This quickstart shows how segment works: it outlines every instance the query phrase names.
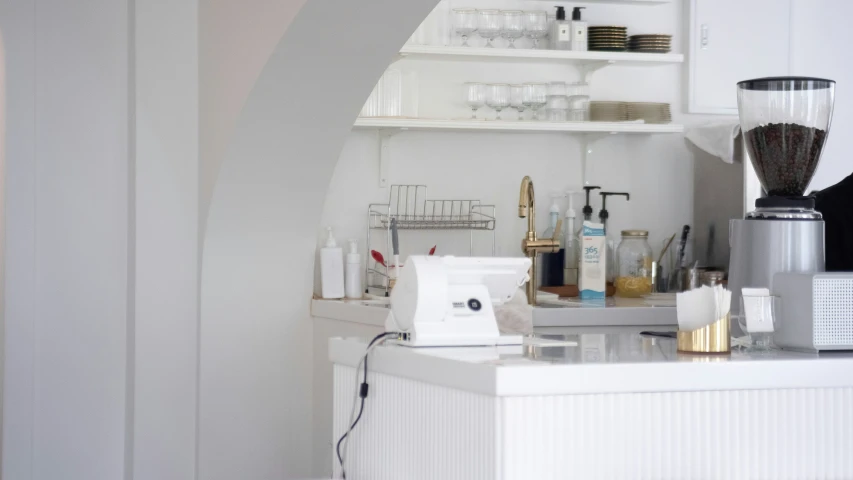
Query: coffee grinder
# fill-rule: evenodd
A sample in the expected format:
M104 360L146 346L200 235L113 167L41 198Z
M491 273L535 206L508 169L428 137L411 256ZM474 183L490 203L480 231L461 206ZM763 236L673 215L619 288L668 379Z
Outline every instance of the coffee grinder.
M741 128L749 157L765 194L755 202L756 209L746 215L744 219L731 220L730 229L731 255L729 269L729 288L732 292L732 311L740 313L741 288L746 287L767 288L772 290L773 277L779 272L821 272L825 270L824 240L824 224L821 214L815 210L815 200L804 194L816 170L829 131L834 105L835 82L831 80L805 77L773 77L747 80L738 83L738 106ZM731 328L738 330L736 321Z

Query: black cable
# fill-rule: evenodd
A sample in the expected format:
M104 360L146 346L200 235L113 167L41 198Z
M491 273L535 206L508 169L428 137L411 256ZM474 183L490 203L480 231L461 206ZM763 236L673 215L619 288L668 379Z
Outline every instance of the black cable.
M369 343L364 356L363 380L359 388L359 395L361 402L359 412L356 418L350 427L342 436L337 443L336 448L337 455L341 469L343 479L346 479L346 475L340 449L342 443L348 436L359 422L362 416L364 409L365 399L368 394L367 371L368 373L368 353L370 349L375 343L384 338L396 336L399 334L395 332L385 332L373 338Z

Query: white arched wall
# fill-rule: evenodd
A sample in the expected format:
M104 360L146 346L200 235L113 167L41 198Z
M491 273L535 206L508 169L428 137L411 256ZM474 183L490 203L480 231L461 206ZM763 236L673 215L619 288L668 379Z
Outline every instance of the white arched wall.
M303 478L311 474L311 374L311 328L309 306L312 292L315 237L328 185L339 153L365 98L396 52L435 4L436 0L307 1L274 50L243 107L218 175L207 222L201 276L199 478L206 480L242 478Z
M3 40L3 33L0 29L0 431L2 431L2 417L3 407L2 403L3 393L3 367L5 356L4 348L5 342L5 318L4 311L5 300L4 296L5 288L5 277L2 273L5 268L5 251L3 243L5 243L5 224L3 220L5 209L5 88L5 50ZM0 465L2 465L2 435L0 435Z

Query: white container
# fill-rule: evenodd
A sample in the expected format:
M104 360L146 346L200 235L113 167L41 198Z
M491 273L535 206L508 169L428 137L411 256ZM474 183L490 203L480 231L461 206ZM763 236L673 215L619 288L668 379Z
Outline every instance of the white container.
M581 299L605 299L606 285L606 269L607 247L603 224L584 221L582 231L579 286Z
M327 227L328 237L324 247L321 250L320 260L321 264L321 294L324 299L340 299L345 296L344 277L344 262L342 248L338 247L333 234L331 227Z
M570 25L571 31L571 51L587 51L588 47L587 32L587 23L581 20L581 10L586 7L574 7L572 15L572 20Z
M565 19L565 14L564 7L558 5L556 19L553 21L549 37L550 47L553 50L571 50L571 27L570 22Z
M349 239L349 251L346 256L345 275L345 292L347 298L356 299L362 299L363 289L361 273L361 258L358 252L358 243L356 239Z

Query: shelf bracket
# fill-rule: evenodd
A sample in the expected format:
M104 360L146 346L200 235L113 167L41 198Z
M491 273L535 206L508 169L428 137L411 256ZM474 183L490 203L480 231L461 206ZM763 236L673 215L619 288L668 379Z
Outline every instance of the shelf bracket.
M378 129L379 145L379 188L386 188L388 185L390 173L391 160L390 147L390 140L392 136L402 131L408 130L408 128L392 128L388 129Z
M389 66L394 64L399 61L409 56L409 54L408 53L398 52L392 58L390 64L389 62Z
M598 61L581 64L580 69L585 83L590 83L591 78L592 74L601 69L616 63L616 60L608 60L604 61Z
M584 186L589 185L588 174L587 168L588 164L589 156L593 154L593 145L599 140L611 135L617 134L617 132L602 132L600 133L586 133L582 135L581 148L581 173L580 171L581 185Z

